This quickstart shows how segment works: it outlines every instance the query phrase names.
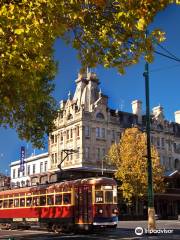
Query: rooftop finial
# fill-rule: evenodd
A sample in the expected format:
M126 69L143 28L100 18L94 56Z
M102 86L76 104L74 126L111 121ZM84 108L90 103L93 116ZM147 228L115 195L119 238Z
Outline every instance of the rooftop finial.
M102 91L100 87L99 93L99 97L102 97Z
M69 90L68 97L69 101L71 98L71 92Z

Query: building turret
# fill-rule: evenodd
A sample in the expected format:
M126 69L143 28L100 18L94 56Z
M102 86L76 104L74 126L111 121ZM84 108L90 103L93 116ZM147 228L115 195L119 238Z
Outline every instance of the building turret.
M99 81L95 73L93 73L89 72L87 75L88 84L89 100L89 106L94 103L96 102L96 101L99 97L99 89L98 84L99 86Z
M74 102L75 100L78 107L79 109L81 105L81 100L84 88L86 87L87 81L87 76L88 75L79 73L78 76L78 77L75 82L76 82L76 88L75 93L73 98Z

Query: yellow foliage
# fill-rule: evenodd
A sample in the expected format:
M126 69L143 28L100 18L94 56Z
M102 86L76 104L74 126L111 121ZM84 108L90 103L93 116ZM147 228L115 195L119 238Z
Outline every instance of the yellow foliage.
M144 18L140 18L137 23L137 29L140 30L144 30L145 26L145 19Z
M119 143L112 145L109 151L108 155L112 162L118 168L115 174L116 178L122 182L120 189L122 190L123 196L127 201L131 202L132 197L139 198L147 194L147 166L146 134L142 132L137 128L129 128L131 129L126 129ZM154 191L157 192L162 192L164 189L163 177L164 169L160 164L160 161L157 150L153 147L151 148L152 160L153 175Z
M137 63L141 56L144 55L148 61L153 61L154 38L158 41L162 41L165 39L161 30L153 29L146 38L144 32L153 20L157 13L165 8L171 3L175 3L179 4L179 0L163 0L159 1L151 0L118 0L114 1L108 0L43 0L0 0L0 74L1 78L0 91L2 94L1 99L5 101L0 101L1 117L0 126L9 124L17 129L21 138L32 139L40 139L44 130L48 131L51 118L49 114L43 123L40 121L44 115L38 116L38 111L33 111L33 109L37 110L37 104L32 103L32 99L38 100L38 95L46 95L46 99L50 105L49 110L51 110L53 100L51 94L54 87L52 80L56 70L56 63L54 59L53 52L54 41L59 37L64 39L78 50L79 58L82 64L82 69L86 69L86 66L93 67L100 64L106 67L116 67L120 74L124 74L125 67ZM4 98L10 92L12 96L9 103ZM33 128L28 124L31 119L32 114L34 114ZM44 79L41 83L41 87L32 87L38 85L40 76ZM41 134L35 130L40 128L42 129ZM42 105L48 107L49 105L42 101Z

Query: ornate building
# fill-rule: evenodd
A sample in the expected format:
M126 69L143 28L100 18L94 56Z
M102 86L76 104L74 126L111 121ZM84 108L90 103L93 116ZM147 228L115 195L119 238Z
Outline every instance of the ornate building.
M76 90L74 95L71 99L70 93L67 101L60 101L60 108L58 117L56 121L57 130L50 134L49 141L49 150L51 162L51 170L58 170L58 165L64 157L63 149L72 149L78 152L68 156L62 164L62 169L74 169L94 171L106 170L105 159L107 151L112 143L116 141L119 141L120 135L123 130L120 126L115 116L116 113L107 108L108 101L108 97L102 94L102 93L99 89L99 81L94 73L88 73L87 76L79 74L78 78L76 81Z
M49 135L49 141L50 171L58 171L59 169L58 164L64 170L72 170L109 173L113 171L112 167L108 164L106 156L109 148L113 142L118 142L125 128L135 126L139 126L143 131L145 128L145 117L142 113L142 102L138 100L132 101L132 113L113 110L108 107L108 96L104 95L99 88L99 81L95 73L87 72L87 74L79 74L76 83L76 88L73 98L69 92L68 99L65 101L61 101L58 116L55 122L56 126L56 130ZM175 122L170 122L165 120L162 106L153 107L151 118L151 141L157 148L159 152L162 164L165 166L166 170L171 170L180 169L180 111L175 112ZM69 155L64 159L66 155L64 151L69 149L76 150L76 153Z

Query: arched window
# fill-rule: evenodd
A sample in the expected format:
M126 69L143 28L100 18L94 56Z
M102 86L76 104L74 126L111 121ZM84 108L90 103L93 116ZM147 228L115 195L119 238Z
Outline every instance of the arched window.
M20 182L16 182L16 186L19 187L20 187Z
M28 180L26 180L26 185L27 187L30 186L30 181Z
M69 114L67 118L67 120L71 120L73 118L72 114Z
M96 118L99 119L103 120L104 119L104 115L100 112L98 114L97 112Z
M49 182L52 183L57 181L57 174L52 174L49 179Z
M25 181L22 180L21 182L21 186L24 187L25 185Z

